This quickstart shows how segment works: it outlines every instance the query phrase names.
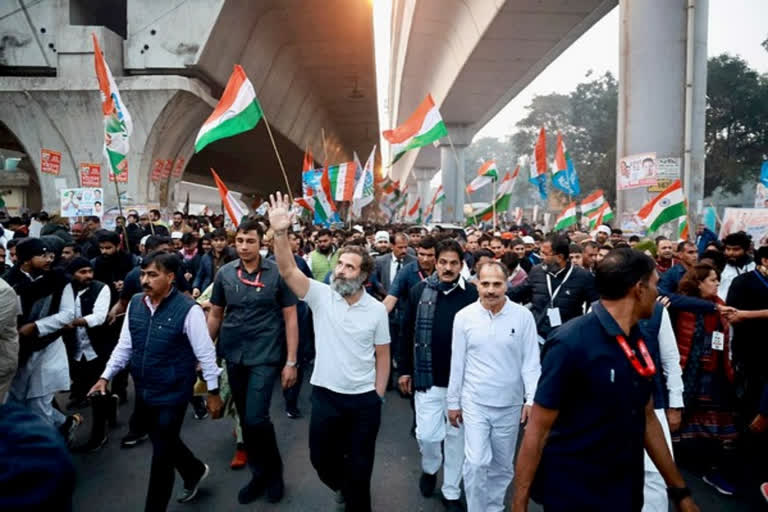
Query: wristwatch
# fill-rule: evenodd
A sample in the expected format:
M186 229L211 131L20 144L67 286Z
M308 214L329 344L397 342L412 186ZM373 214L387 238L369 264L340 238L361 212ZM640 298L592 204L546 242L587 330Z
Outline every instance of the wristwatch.
M297 362L295 361L286 361L285 364L286 367L290 367L292 368L297 367Z
M684 499L691 496L691 490L687 487L680 487L682 488L674 487L667 487L667 493L669 498L674 504L678 504Z

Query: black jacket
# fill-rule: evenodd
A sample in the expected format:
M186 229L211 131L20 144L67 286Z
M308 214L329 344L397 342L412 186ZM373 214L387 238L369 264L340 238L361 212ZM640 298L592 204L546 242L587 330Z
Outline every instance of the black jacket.
M508 290L507 295L513 301L522 304L531 303L531 310L536 321L538 334L545 340L552 330L546 310L550 307L550 296L547 284L547 275L550 275L553 294L572 266L568 262L565 267L555 274L548 273L545 264L536 265L531 269L526 282ZM559 309L562 323L584 314L585 309L598 298L594 283L594 276L588 271L581 267L574 266L570 276L555 297L554 306Z

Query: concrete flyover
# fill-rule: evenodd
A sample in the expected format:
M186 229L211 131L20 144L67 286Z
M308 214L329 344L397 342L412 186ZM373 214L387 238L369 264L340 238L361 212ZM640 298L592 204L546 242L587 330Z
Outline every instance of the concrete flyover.
M415 167L420 169L420 177L429 175L423 169L442 169L443 183L447 201L443 208L443 220L463 220L464 188L463 149L478 131L572 43L617 4L616 0L427 0L392 0L392 45L388 105L392 106L380 120L383 126L393 126L406 119L428 92L432 94L449 129L453 143L459 154L458 164L446 140L439 149L429 147L406 155L392 169L392 175L402 182Z
M62 152L61 175L68 187L79 186L77 170L80 162L101 162L103 132L90 36L95 31L124 100L134 120L126 193L136 203L175 204L174 187L181 179L207 185L212 184L208 167L214 167L233 190L260 195L285 186L264 126L232 138L213 143L196 156L193 152L194 137L221 93L234 64L241 63L250 78L271 126L294 190L299 190L301 157L308 146L320 162L327 153L331 162L351 158L353 150L365 155L378 138L373 63L371 3L357 0L306 2L299 0L211 0L196 2L159 2L152 0L52 0L13 0L0 4L0 120L28 155L22 166L35 174L41 189L43 207L53 210L59 205L53 177L40 174L40 149L47 148ZM156 160L180 161L185 173L153 182L149 176ZM103 171L106 201L114 204L115 197Z

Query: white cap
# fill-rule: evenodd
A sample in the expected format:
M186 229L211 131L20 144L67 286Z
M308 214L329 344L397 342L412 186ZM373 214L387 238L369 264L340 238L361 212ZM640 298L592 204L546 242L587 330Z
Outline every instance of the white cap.
M526 244L535 244L535 240L530 236L523 236L522 239L523 243Z
M364 233L364 230L362 226L360 225L354 225L352 229L360 233Z
M612 234L611 233L611 228L605 225L601 225L599 226L598 226L596 231L605 233L608 235Z
M138 245L145 245L145 244L147 240L151 235L144 235L140 240L140 244Z
M381 230L383 231L377 231L374 238L375 242L384 241L390 242L390 234L386 231Z
M183 237L183 233L179 231L175 231L171 233L171 238L174 239L180 239Z

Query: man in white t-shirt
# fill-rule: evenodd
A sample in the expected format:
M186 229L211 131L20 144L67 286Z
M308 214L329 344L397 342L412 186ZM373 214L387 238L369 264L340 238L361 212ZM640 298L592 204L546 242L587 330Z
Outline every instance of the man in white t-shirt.
M381 407L389 375L390 360L388 318L385 307L365 292L364 284L374 269L374 260L361 246L348 246L340 249L338 264L333 268L330 286L306 277L296 266L287 235L292 223L289 204L279 192L270 198L269 218L274 234L273 249L280 273L288 287L312 309L316 344L315 365L311 380L313 386L310 428L310 459L321 480L337 493L337 503L346 502L346 511L365 512L371 511L370 482L374 459L375 445L381 418Z

